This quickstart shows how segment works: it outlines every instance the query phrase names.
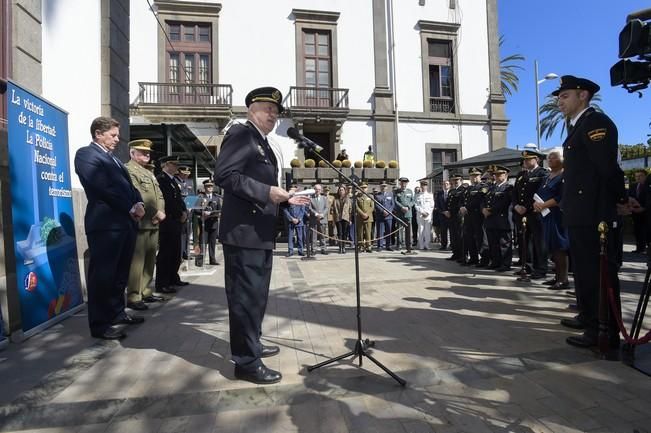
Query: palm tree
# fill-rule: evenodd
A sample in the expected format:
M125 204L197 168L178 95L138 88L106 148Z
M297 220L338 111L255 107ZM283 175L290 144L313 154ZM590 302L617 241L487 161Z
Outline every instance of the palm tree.
M556 128L559 124L562 124L561 137L565 134L567 121L563 116L558 107L557 101L557 97L550 94L546 98L545 103L540 107L539 112L541 118L540 123L541 136L544 136L545 139L549 139L553 135ZM598 103L602 100L599 92L593 96L590 102L590 107L593 107L597 111L601 112L603 111Z
M518 70L525 70L517 63L525 61L525 56L518 54L512 54L500 60L500 67L501 89L505 97L511 95L518 90L519 80L517 73ZM502 35L499 39L499 46L502 47L504 40L504 36Z

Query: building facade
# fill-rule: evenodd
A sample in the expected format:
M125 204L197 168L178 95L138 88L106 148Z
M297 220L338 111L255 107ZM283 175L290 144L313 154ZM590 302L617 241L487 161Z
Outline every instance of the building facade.
M292 125L324 148L323 156L331 160L344 148L352 161L360 160L370 145L376 160L398 160L401 174L414 181L454 161L505 147L507 124L500 84L497 0L223 0L219 1L123 0L7 0L0 7L0 76L36 93L68 112L69 155L90 142L89 123L100 114L120 120L122 140L117 151L122 160L127 160L129 138L151 138L155 144L156 156L179 153L193 169L195 178L209 177L224 134L232 123L246 120L245 97L249 89L270 84L283 92L286 110L270 140L286 169L292 159L305 159L305 155L285 133ZM13 244L8 186L6 115L6 96L0 105L0 169L2 242L7 252ZM15 288L9 287L16 278L11 273L13 258L3 252L0 303L7 330L17 329ZM77 241L80 261L86 250L83 222L85 198L78 178L73 175Z

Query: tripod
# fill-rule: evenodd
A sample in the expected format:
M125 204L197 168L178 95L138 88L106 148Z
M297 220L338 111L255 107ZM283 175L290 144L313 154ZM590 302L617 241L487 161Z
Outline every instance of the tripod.
M367 349L374 346L374 343L368 339L363 340L362 335L361 302L360 277L359 270L359 249L358 234L356 229L356 235L353 240L354 249L356 299L357 337L354 349L348 352L314 365L307 367L310 372L316 369L333 363L349 357L358 357L359 366L361 367L363 363L363 357L366 357L388 374L402 386L406 385L405 381L389 369L368 353ZM355 176L350 177L346 175L339 169L316 152L314 152L320 160L324 161L326 165L333 169L353 187L353 198L352 202L353 212L353 224L357 223L357 193L360 192L370 199L383 210L397 218L397 216L387 209L372 196L360 189L358 184L359 178ZM299 145L315 150L315 146L309 140L300 140ZM399 219L399 223L410 229L408 224Z

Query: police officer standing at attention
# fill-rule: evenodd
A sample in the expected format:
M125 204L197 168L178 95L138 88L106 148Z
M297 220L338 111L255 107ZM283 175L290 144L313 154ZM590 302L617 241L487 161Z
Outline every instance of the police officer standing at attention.
M618 163L618 132L616 126L608 116L589 107L591 99L600 87L590 80L567 75L560 78L560 87L551 94L558 97L558 107L565 117L569 119L568 135L563 144L564 154L564 180L563 199L561 203L564 224L568 227L571 257L574 271L574 279L579 315L573 319L562 319L562 325L575 329L583 329L583 334L570 336L566 340L568 344L580 347L596 346L598 339L598 318L600 270L599 263L600 247L598 225L603 221L608 225L607 248L609 282L615 293L617 308L620 309L617 252L619 246L615 239L614 223L618 214L626 213L628 200L625 188L624 174ZM609 309L608 337L611 349L619 349L619 332L616 322Z
M449 220L450 239L452 254L447 260L451 260L461 262L465 261L462 243L463 243L461 217L459 213L463 200L465 192L462 182L462 177L457 174L453 174L450 178L452 186L448 196L447 208L444 214Z
M511 228L508 216L508 210L511 203L512 193L512 186L507 182L508 168L501 166L495 166L494 171L496 178L494 188L487 195L485 207L482 210L485 220L485 226L488 238L491 260L491 264L490 268L494 269L498 272L505 272L511 269L512 253L512 243Z
M479 254L483 241L483 215L481 212L481 208L488 190L488 186L481 182L481 177L482 171L474 166L469 172L471 184L466 190L464 204L459 211L465 215L464 234L464 247L469 258L465 265L475 265L479 264Z
M408 224L407 228L400 224L398 234L398 249L402 249L402 245L406 246L407 251L410 251L412 242L411 237L411 226L412 208L414 205L414 194L412 190L407 187L409 179L405 177L401 177L399 180L399 188L394 192L396 213L400 219Z
M181 188L174 178L178 169L178 156L168 156L159 159L162 165L162 172L157 179L164 197L166 218L161 222L159 232L159 249L156 262L156 291L167 294L176 292L174 286L184 282L177 281L178 276L177 272L181 263L182 249L181 239L183 227L187 220L187 209L181 194Z
M207 239L209 258L209 265L218 265L216 258L216 245L219 222L219 216L221 209L221 201L219 196L214 193L214 184L209 178L203 182L204 190L204 196L206 203L202 211L204 220L203 222L204 232Z
M533 210L534 195L547 178L549 172L539 165L539 159L545 155L535 150L524 150L521 154L523 161L523 170L517 178L513 190L513 210L514 218L517 222L519 241L519 257L522 261L526 256L527 262L532 262L532 268L531 279L537 279L544 278L547 271L547 251L543 235L543 226L541 214ZM526 239L523 235L524 233L522 221L522 217L526 217ZM528 252L532 250L532 257Z
M276 355L279 351L278 346L265 346L261 343L262 325L267 303L271 276L275 230L279 203L286 202L295 205L308 205L309 198L301 196L290 196L288 192L278 186L278 169L276 157L266 137L274 128L279 115L283 110L281 92L273 87L263 87L251 91L244 100L248 109L248 123L231 126L224 138L215 166L215 181L224 191L219 237L223 245L226 295L228 299L231 355L235 365L235 378L261 384L277 383L282 377L280 372L267 368L260 358Z
M376 231L378 240L377 243L378 252L385 248L388 251L392 251L390 236L386 238L391 232L393 220L392 214L383 209L378 206L375 210ZM393 193L388 190L388 185L385 181L380 184L381 189L376 198L380 204L384 206L388 211L393 212L395 203L394 200Z
M154 175L143 166L149 162L153 143L147 139L142 139L129 142L131 159L126 165L133 184L140 193L144 204L145 214L139 223L135 247L130 269L127 291L127 307L136 310L148 310L146 303L161 301L162 298L154 296L149 286L153 278L155 266L159 235L159 223L165 219L165 204L159 184Z

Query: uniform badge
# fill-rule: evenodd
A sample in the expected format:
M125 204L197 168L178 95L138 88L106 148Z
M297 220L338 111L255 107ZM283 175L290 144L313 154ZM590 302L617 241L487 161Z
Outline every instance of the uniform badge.
M265 157L266 155L264 150L262 146L260 145L256 146L258 147L258 152L259 152L261 156Z
M606 135L607 131L605 128L600 128L588 132L587 134L591 141L599 141L603 140Z
M281 96L279 90L278 92L277 90L273 92L271 96L274 101L279 101Z

